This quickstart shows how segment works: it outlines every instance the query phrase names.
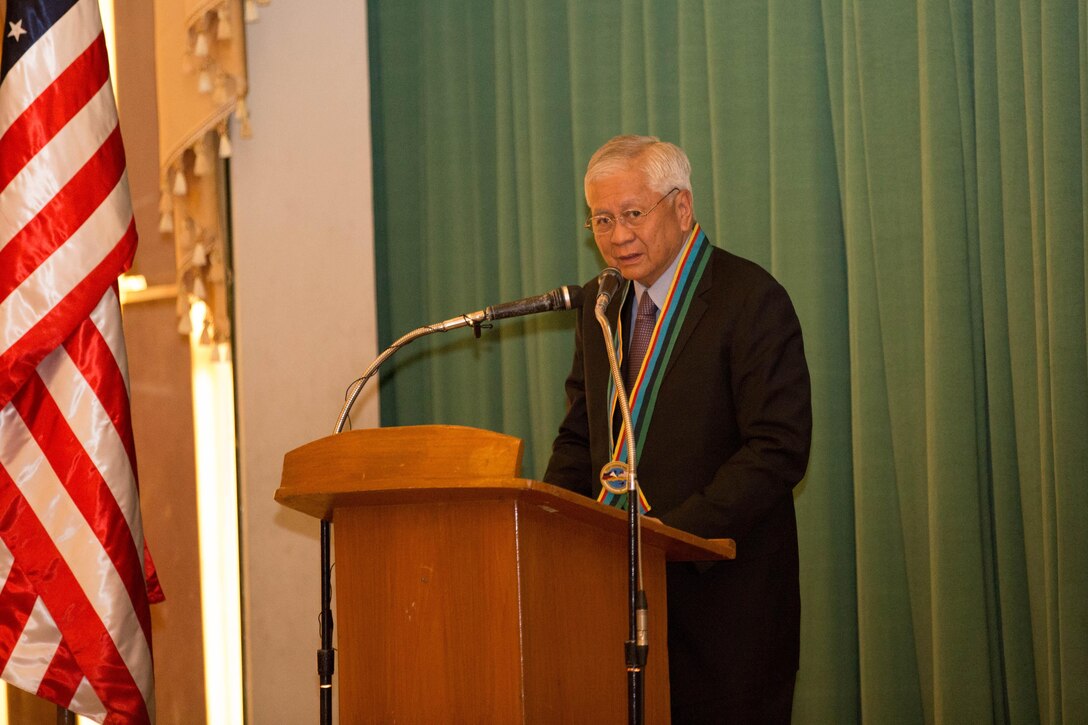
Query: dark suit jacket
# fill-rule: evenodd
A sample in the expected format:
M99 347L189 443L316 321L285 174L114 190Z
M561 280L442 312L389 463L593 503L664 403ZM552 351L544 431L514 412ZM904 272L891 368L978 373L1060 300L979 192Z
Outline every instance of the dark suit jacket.
M798 665L800 615L797 540L792 488L806 472L811 430L810 388L799 323L787 292L761 266L715 248L689 309L659 391L657 405L642 450L637 451L638 480L656 516L667 524L707 538L731 537L737 541L737 560L710 565L676 564L668 567L669 660L673 706L723 702L740 721L748 700L759 697L763 686L792 680ZM595 498L600 468L610 459L607 404L608 364L601 331L593 313L598 284L594 280L585 286L585 302L578 314L574 363L566 384L569 409L558 434L544 480ZM621 302L619 294L607 311L614 326Z

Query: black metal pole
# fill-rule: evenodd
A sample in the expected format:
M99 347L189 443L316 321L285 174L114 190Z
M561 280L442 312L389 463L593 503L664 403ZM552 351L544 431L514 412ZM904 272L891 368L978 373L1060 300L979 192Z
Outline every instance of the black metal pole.
M321 648L317 652L318 662L320 710L320 725L332 725L332 678L335 666L335 652L333 646L333 620L331 608L331 524L323 519L320 524L321 570L321 608L319 618Z
M628 721L630 725L641 725L643 721L644 674L648 656L647 627L648 608L645 591L640 588L639 533L637 485L632 482L628 487L628 531L629 557L629 637L626 643L625 650L628 679Z

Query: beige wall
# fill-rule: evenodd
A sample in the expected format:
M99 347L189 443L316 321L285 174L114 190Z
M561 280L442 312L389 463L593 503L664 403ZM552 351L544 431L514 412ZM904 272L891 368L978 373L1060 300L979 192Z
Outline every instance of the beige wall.
M283 1L261 7L260 21L246 27L253 139L232 138L235 155L231 163L235 294L235 344L243 549L247 720L256 724L317 722L316 650L318 646L319 571L318 522L278 506L273 500L285 451L331 433L345 388L377 354L374 305L368 62L365 3L352 0L314 0L304 3ZM354 417L354 427L377 425L375 380Z

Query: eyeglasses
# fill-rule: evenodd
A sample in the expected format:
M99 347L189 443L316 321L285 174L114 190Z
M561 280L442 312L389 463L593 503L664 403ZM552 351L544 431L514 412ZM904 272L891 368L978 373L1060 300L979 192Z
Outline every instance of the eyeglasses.
M591 215L584 224L585 228L589 229L598 237L607 237L614 233L617 221L629 228L634 228L640 225L646 218L658 205L675 192L679 191L679 187L675 187L645 211L635 208L624 210L617 217L609 214Z

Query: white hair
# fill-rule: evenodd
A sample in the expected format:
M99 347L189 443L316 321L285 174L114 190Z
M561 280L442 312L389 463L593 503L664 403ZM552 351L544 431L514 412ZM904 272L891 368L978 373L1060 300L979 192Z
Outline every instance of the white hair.
M647 185L656 192L664 194L675 188L691 191L691 165L684 151L675 145L652 136L620 135L609 140L594 153L587 166L584 183L587 194L589 185L599 179L628 169L631 165L636 165L645 173Z

